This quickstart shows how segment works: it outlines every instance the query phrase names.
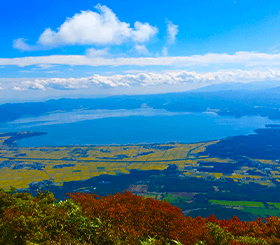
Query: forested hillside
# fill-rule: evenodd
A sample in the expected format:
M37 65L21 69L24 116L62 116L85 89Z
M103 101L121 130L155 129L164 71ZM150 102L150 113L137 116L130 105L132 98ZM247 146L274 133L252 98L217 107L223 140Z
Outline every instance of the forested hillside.
M101 197L94 194L76 193L68 194L70 198L64 201L57 202L52 193L48 192L38 192L35 197L26 192L20 193L12 188L8 191L0 190L0 244L118 244L214 244L230 244L234 245L243 244L280 244L280 219L272 216L263 220L259 219L251 222L241 222L236 216L228 220L219 220L213 215L208 218L198 218L185 217L178 208L165 201L159 201L152 198L146 198L127 192Z

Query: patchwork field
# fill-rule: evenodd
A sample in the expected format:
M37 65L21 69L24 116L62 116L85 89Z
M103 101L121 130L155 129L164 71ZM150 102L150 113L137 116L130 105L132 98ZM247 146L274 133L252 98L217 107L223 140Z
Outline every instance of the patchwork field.
M241 165L235 160L227 158L214 158L204 154L203 153L208 146L218 143L219 141L204 142L189 144L183 144L174 142L167 144L116 145L106 146L76 146L54 147L16 147L15 141L24 137L31 137L33 133L23 132L19 133L0 135L0 188L8 189L10 185L20 189L28 188L31 183L44 181L49 181L56 185L62 186L65 182L84 180L101 175L108 175L129 174L132 169L143 170L162 170L167 169L169 165L176 165L181 173L181 177L187 177L219 180L232 179L236 182L245 183L254 182L262 185L273 186L276 181L280 181L280 166L279 161L274 161L263 159L248 159L252 162L263 165L264 169L255 168ZM272 165L274 169L270 169Z

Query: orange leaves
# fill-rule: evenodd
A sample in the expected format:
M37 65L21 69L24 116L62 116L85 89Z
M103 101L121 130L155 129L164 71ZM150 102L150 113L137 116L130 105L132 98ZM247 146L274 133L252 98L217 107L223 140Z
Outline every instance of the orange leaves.
M103 197L83 193L74 193L69 195L75 202L80 204L86 214L91 217L99 217L102 222L106 224L110 224L110 231L120 237L122 241L131 242L136 239L147 239L150 237L156 237L160 240L167 242L171 241L171 239L178 239L185 244L193 244L197 241L197 237L207 238L207 229L205 226L205 222L202 218L198 219L187 218L182 214L180 209L165 201L160 201L150 198L146 198L134 195L130 192L125 191L123 194L119 193Z
M142 244L143 241L154 241L146 244L175 244L174 240L179 241L184 245L205 244L209 245L224 244L236 245L259 244L268 244L273 245L280 244L280 219L276 217L269 217L264 221L260 219L250 222L240 221L236 216L228 220L219 220L213 215L205 219L200 217L194 218L184 216L178 208L165 201L160 201L140 196L136 196L129 192L120 193L103 197L93 194L77 193L69 194L70 199L57 203L52 193L46 192L41 192L34 198L29 193L8 192L0 191L0 244L24 244L28 243L47 244Z
M240 221L238 217L234 216L233 219L225 220L219 220L213 215L206 219L199 217L194 219L190 217L184 217L179 209L169 204L170 203L134 195L129 192L119 193L103 197L99 197L95 195L76 193L68 194L75 202L80 204L85 214L91 217L99 217L105 226L108 232L115 235L120 240L127 244L137 244L136 241L140 239L146 239L150 237L155 237L162 242L169 242L173 240L178 240L183 244L195 244L200 241L204 241L205 244L217 244L217 241L225 241L226 244L238 245L247 244L280 244L280 219L275 217L267 218L265 223L260 219L250 222ZM207 224L213 224L211 227Z
M268 218L266 218L264 223L260 217L255 221L248 222L244 221L243 222L238 219L238 217L234 216L233 219L229 219L228 221L224 220L218 220L215 216L211 215L210 217L206 219L209 222L217 224L222 228L223 228L228 232L233 235L235 240L231 241L232 244L249 244L241 241L252 241L254 238L258 243L256 244L280 244L280 218L272 216Z

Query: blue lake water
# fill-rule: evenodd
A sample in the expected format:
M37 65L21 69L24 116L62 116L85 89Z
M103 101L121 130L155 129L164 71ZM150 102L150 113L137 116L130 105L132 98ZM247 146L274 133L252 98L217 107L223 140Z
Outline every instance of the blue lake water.
M20 119L9 123L0 125L0 131L4 132L31 131L46 132L46 135L39 136L21 140L17 143L21 146L52 146L75 145L88 145L92 144L96 145L119 144L154 143L164 143L174 141L178 141L184 143L198 142L224 138L229 136L246 135L251 133L258 128L262 128L267 124L279 124L280 120L270 120L266 118L258 116L246 116L241 118L237 118L229 116L220 116L214 113L175 113L162 110L156 110L149 108L144 108L135 110L111 110L78 111L65 113L55 113L44 116Z

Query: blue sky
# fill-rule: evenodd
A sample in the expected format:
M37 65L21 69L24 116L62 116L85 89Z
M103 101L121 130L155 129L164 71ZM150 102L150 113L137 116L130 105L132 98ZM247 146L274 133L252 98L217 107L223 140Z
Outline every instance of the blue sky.
M55 0L57 1L10 1L1 4L0 15L0 96L5 99L74 95L72 94L86 95L152 93L176 91L182 91L211 84L227 82L280 81L280 2L271 0L263 1L238 0L158 1L72 1Z

